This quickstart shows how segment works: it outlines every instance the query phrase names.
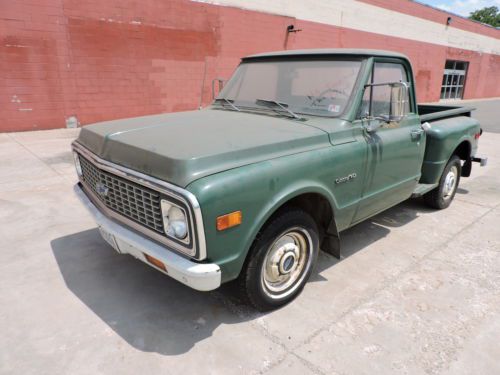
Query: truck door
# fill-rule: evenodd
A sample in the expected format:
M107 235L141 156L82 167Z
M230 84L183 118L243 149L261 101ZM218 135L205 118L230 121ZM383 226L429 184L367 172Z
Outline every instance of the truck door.
M400 202L410 197L419 180L425 147L425 134L421 128L414 95L415 90L410 68L404 64L402 60L388 59L375 59L371 76L371 83L383 83L403 81L409 83L408 115L399 122L384 123L375 132L365 132L365 139L367 148L364 186L360 203L357 212L354 216L354 222L360 221ZM369 110L371 118L389 113L390 99L390 90L388 86L374 86L366 88L359 113L364 118Z

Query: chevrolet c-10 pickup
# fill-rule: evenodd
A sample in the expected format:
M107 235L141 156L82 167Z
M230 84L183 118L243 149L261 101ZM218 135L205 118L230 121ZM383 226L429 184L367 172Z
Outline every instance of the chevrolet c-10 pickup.
M131 255L191 288L203 291L215 290L223 283L235 281L243 298L259 310L270 310L289 302L300 293L313 271L319 249L341 257L341 232L413 196L423 196L422 201L436 209L448 208L454 197L461 177L470 177L473 162L486 163L486 158L477 157L478 140L482 133L479 123L471 117L471 108L440 105L418 105L412 68L408 58L398 53L373 50L322 49L275 52L245 57L209 107L199 110L108 121L83 127L72 147L79 181L74 190L94 217L104 238L118 253Z

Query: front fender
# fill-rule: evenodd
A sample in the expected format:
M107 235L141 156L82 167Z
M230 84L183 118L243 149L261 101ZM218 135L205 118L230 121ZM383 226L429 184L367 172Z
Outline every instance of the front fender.
M326 198L335 217L338 210L338 206L332 192L324 185L318 181L303 179L287 186L268 199L262 207L255 219L255 225L253 225L250 235L252 241L246 245L248 251L254 238L268 219L281 207L289 201L301 195L312 193L318 194Z
M305 193L315 193L320 194L328 200L334 213L337 214L338 206L332 192L328 187L329 176L323 181L324 173L314 162L317 156L294 155L283 159L275 159L234 169L203 178L194 182L187 187L197 198L200 203L205 225L205 236L207 244L208 261L218 264L222 271L222 278L223 282L235 279L239 274L255 237L264 224L276 210L291 199ZM242 210L242 225L222 231L216 231L216 220L218 216L238 210Z

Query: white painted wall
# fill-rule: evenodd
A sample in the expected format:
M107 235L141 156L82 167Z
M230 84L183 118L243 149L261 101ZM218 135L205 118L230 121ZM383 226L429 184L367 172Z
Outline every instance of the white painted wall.
M470 32L452 27L446 27L444 16L442 24L353 0L192 0L216 5L237 7L244 9L288 16L303 20L358 30L407 39L480 52L500 55L500 39Z

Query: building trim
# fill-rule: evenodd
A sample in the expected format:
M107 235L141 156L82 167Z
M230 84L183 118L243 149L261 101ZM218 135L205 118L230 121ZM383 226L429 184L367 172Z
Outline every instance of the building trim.
M452 17L452 27L472 32L473 33L498 38L500 37L500 30L492 26L473 20L467 18L452 11L447 11L428 4L425 4L417 0L400 0L396 1L390 0L357 0L359 1L383 8L410 15L423 19L440 23L446 22L448 17Z
M232 7L296 18L297 19L384 35L456 48L491 54L500 55L500 39L464 30L418 17L398 12L356 0L349 1L339 0L310 0L306 2L283 0L270 1L266 0L191 0L197 2L201 2L215 5Z

